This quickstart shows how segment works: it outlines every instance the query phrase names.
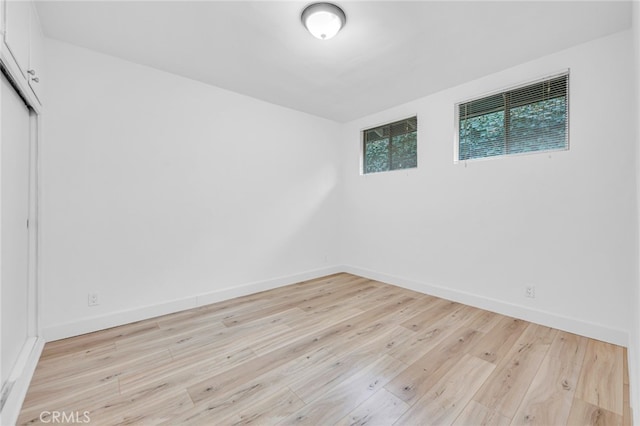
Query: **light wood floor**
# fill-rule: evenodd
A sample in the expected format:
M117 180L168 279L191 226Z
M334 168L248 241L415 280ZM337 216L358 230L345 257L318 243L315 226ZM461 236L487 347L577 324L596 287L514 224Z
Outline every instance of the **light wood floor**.
M28 392L18 423L51 422L56 411L97 425L124 424L287 424L340 425L525 424L556 425L629 424L628 375L624 348L350 275L339 274L187 311L47 344Z

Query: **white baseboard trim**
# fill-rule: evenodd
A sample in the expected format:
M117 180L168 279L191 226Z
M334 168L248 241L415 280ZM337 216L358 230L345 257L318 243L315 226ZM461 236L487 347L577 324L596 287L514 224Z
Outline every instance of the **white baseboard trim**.
M33 337L27 340L8 380L13 383L12 387L8 394L7 399L0 414L0 425L12 425L17 424L18 417L21 409L34 373L45 343L45 339Z
M105 315L86 318L78 321L44 327L43 332L44 339L49 342L105 329L147 319L177 312L234 298L280 287L303 281L341 272L343 268L339 266L332 266L290 275L269 279L221 289L211 292L129 310L115 312Z
M49 342L102 330L159 316L197 307L196 302L196 297L194 296L162 303L140 307L135 309L119 311L104 315L85 318L77 321L43 327L43 335L46 341Z
M226 288L197 296L197 306L202 306L238 297L256 293L300 282L338 273L343 272L343 268L338 265L307 271L287 276L249 283L239 286Z
M344 265L342 271L390 284L453 301L542 325L554 328L621 346L627 347L629 343L629 333L625 330L613 329L599 324L568 317L553 313L534 309L530 307L507 302L461 291L425 283L349 265Z
M105 329L222 301L336 273L345 272L476 307L603 341L627 347L629 343L629 336L627 331L607 327L602 325L503 301L439 286L420 282L351 265L336 265L281 277L274 278L221 289L211 292L171 301L84 319L79 321L49 326L42 329L45 341L52 341Z

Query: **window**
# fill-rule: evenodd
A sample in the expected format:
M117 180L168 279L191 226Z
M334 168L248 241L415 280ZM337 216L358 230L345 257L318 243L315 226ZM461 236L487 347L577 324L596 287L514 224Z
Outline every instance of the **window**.
M366 174L401 169L413 168L417 167L417 117L414 117L369 129L363 131L363 173Z
M456 160L464 160L516 154L538 151L557 150L568 150L568 73L521 87L458 104L458 151Z

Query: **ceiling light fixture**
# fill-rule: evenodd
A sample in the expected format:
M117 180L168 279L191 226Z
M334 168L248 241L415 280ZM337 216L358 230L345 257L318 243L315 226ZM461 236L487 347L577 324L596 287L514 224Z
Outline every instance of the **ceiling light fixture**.
M303 11L301 17L302 22L307 30L315 37L322 40L327 40L335 36L346 23L346 15L340 7L330 3L315 3L306 7Z

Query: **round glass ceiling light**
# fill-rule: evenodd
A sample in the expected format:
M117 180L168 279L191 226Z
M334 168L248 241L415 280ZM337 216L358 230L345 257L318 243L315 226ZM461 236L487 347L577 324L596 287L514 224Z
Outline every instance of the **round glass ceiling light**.
M302 22L309 32L318 39L327 40L335 36L346 23L346 16L342 9L335 5L330 3L315 3L306 7L303 11L301 16Z

